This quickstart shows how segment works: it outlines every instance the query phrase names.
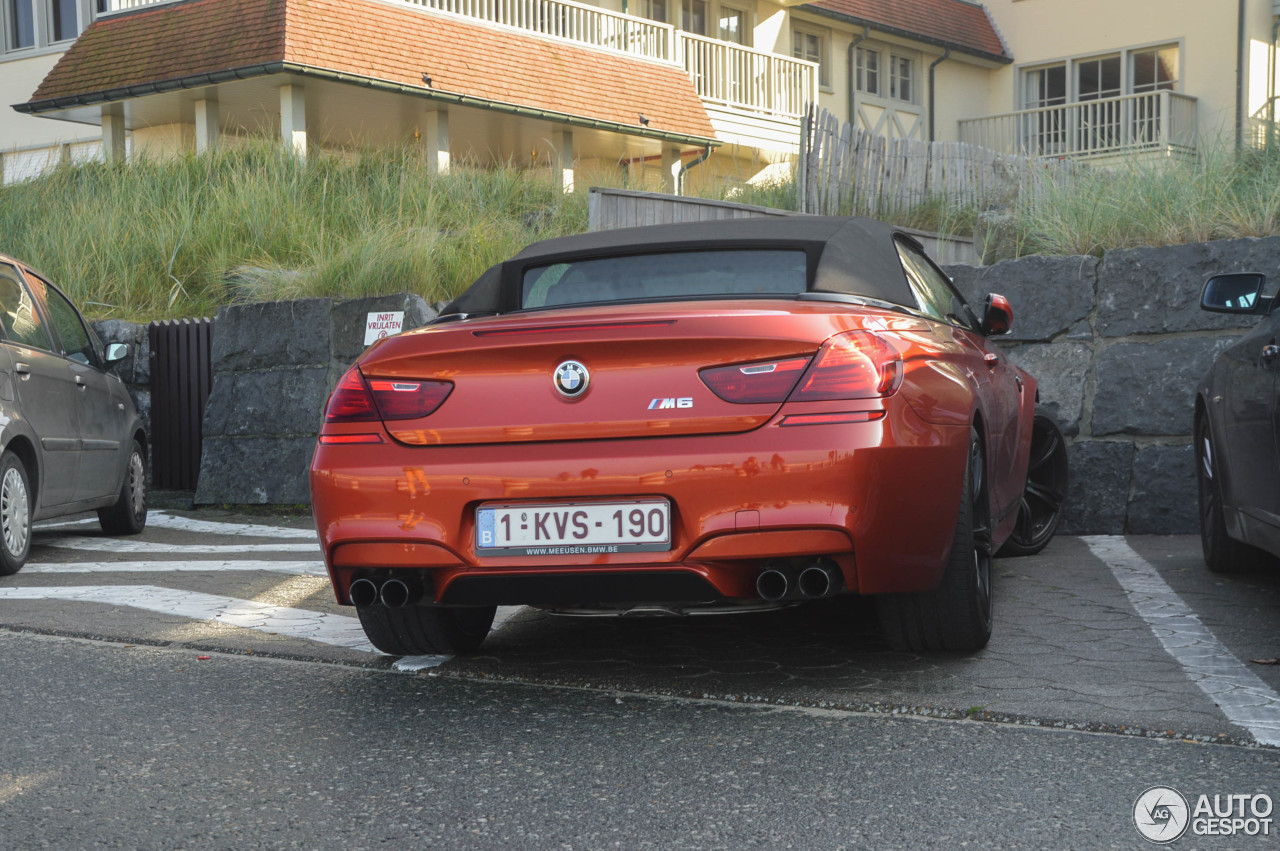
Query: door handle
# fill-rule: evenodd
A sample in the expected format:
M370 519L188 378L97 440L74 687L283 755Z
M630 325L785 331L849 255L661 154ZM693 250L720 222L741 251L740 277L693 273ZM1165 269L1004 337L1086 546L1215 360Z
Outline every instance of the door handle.
M989 369L995 369L999 362L999 356L994 353L986 353L984 356L984 361Z
M87 385L82 376L77 375L74 377L74 381L78 388L82 390L86 389Z
M26 381L29 380L31 373L31 368L29 364L22 362L15 362L14 368L14 372L20 376L20 380Z

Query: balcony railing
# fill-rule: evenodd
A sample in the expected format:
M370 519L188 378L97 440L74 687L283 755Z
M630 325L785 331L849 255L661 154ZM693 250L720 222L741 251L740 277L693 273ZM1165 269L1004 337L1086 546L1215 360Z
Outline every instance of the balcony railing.
M1150 149L1194 149L1197 135L1197 99L1171 91L1159 91L1041 108L960 121L960 141L1005 153L1037 157L1080 157Z
M673 60L673 26L566 0L403 0L411 4L587 44L629 54L666 61Z
M816 64L674 30L673 26L568 0L399 0L405 4L549 36L633 56L682 65L693 80L697 92L705 101L766 118L800 119L807 102L817 100L817 68ZM96 0L98 16L169 3L176 0Z
M818 66L814 63L750 49L732 43L681 32L678 36L678 51L700 97L735 109L799 119L803 115L806 104L817 99L816 83Z

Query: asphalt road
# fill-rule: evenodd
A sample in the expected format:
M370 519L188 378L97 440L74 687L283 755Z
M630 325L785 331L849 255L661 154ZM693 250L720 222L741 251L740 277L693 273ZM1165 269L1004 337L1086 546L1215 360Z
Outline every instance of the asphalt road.
M1217 578L1203 571L1195 538L1059 539L1038 557L998 561L996 636L983 653L916 656L887 650L865 605L838 603L765 615L677 620L568 619L513 609L478 654L464 658L393 659L370 649L348 610L333 603L307 519L172 511L158 514L142 537L121 541L101 538L92 522L41 530L30 566L0 585L0 848L519 847L1144 847L1131 811L1148 786L1171 785L1187 797L1264 794L1280 800L1280 749L1266 744L1280 731L1280 667L1255 663L1280 656L1280 574ZM1274 823L1269 837L1184 836L1176 847L1276 848Z

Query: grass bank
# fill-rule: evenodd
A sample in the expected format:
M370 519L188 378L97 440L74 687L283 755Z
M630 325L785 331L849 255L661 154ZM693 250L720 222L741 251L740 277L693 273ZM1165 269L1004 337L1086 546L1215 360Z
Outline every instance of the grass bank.
M37 180L0 189L0 227L4 250L45 271L93 316L136 319L209 315L231 300L329 295L358 296L404 291L417 292L430 301L448 298L489 266L534 240L586 230L586 195L558 193L549 182L515 169L464 170L446 177L430 176L425 159L409 154L382 153L349 160L317 155L303 163L269 146L157 161L136 161L125 166L94 163L60 168Z

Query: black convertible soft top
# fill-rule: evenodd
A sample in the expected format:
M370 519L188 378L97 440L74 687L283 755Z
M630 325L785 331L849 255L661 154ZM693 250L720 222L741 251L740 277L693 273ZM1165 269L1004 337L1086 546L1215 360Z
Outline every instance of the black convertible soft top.
M444 309L443 314L482 314L503 313L520 308L520 283L525 269L575 260L628 255L719 249L801 248L809 256L808 292L841 294L878 300L915 308L917 303L910 290L894 242L895 235L914 242L910 236L890 225L868 218L797 216L726 220L649 226L601 231L533 243L511 259L488 269L477 281Z

